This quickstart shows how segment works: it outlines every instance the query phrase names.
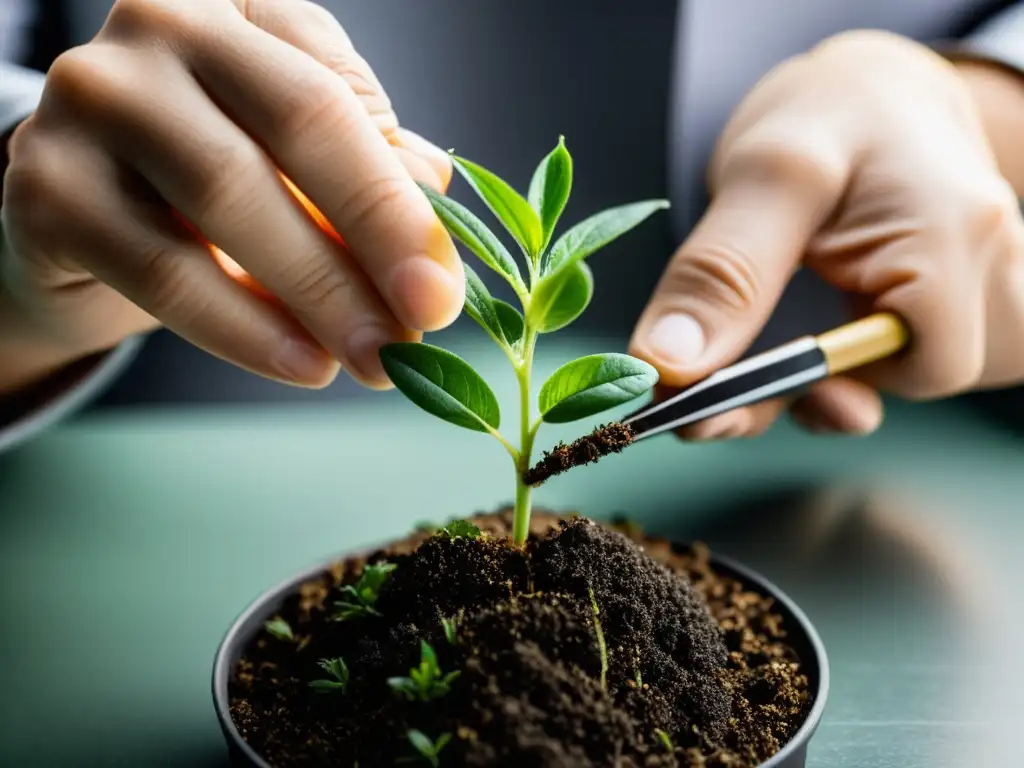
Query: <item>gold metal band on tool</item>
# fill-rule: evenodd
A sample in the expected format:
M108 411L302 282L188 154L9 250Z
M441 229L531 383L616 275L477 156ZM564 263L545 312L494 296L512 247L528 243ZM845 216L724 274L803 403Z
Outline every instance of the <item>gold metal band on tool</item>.
M905 325L897 316L889 313L879 313L825 333L817 337L817 342L826 359L830 375L834 375L884 358L902 349L908 342L909 334Z

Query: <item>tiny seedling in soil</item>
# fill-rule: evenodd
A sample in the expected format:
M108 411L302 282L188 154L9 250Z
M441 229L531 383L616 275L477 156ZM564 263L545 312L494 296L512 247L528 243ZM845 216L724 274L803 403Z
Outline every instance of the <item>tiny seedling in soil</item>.
M289 623L279 617L276 617L269 621L265 622L264 627L268 633L281 640L290 641L294 641L295 637L292 629Z
M396 565L386 562L367 564L361 576L355 585L347 585L342 588L342 594L347 599L336 602L337 611L332 618L337 621L346 621L355 617L371 615L376 616L381 615L374 607L378 599L380 590L390 573L395 569Z
M442 733L434 742L420 730L412 729L407 732L407 738L421 758L436 768L440 765L440 753L451 739L451 733ZM414 759L402 759L401 762L413 762Z
M450 691L451 683L461 674L458 670L443 675L438 665L435 652L431 645L425 641L421 639L421 661L418 666L411 669L408 677L397 677L389 678L387 683L396 693L401 695L410 701L428 701L444 696Z
M440 620L445 637L448 642L453 645L456 643L458 617L441 617Z
M670 736L663 730L659 729L655 729L654 733L665 748L666 752L670 753L674 752L674 747Z
M462 520L455 520L437 531L436 535L446 536L450 538L464 538L473 539L478 538L481 534L481 530L474 524L468 521Z
M332 679L318 679L309 683L310 687L319 693L346 692L349 684L349 670L343 659L339 657L332 659L323 659L318 662L319 666L331 675Z
M523 546L528 536L533 482L527 481L535 438L542 423L565 423L587 418L646 394L656 383L659 375L651 365L627 355L612 353L590 355L561 365L541 386L537 398L538 417L533 417L532 369L539 337L567 327L585 311L593 294L593 276L585 259L669 205L665 200L651 200L619 206L593 215L554 238L554 233L570 195L574 163L562 137L556 146L538 165L525 198L491 171L453 154L454 166L496 217L524 254L525 277L508 249L487 225L461 204L421 184L422 189L450 234L509 284L520 305L519 309L494 297L472 267L465 265L466 290L465 311L506 355L514 371L519 391L518 446L500 433L501 409L492 388L468 362L444 349L424 343L398 343L385 346L380 353L383 367L398 390L423 410L460 427L489 434L501 443L512 459L515 481L514 543Z

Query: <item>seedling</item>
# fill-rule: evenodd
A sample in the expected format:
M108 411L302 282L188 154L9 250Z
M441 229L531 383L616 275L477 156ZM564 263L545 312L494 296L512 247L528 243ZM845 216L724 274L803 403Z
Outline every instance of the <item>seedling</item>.
M446 639L449 643L454 645L456 642L457 627L460 616L456 616L450 618L441 616L440 620Z
M412 729L407 732L407 737L413 747L423 759L436 768L440 765L439 755L442 749L451 741L451 733L442 733L435 741L431 741L429 737L419 730ZM398 762L412 762L412 759L403 759Z
M421 640L421 661L418 667L411 668L409 677L394 677L387 680L388 685L398 694L403 696L410 701L429 701L444 696L449 692L451 683L460 675L460 671L454 671L444 675L439 668L434 650L426 641Z
M481 530L474 524L468 521L462 520L455 520L437 531L437 535L452 538L461 538L474 539L481 536Z
M661 742L665 749L670 754L674 752L674 745L669 735L663 729L655 729L654 733Z
M318 693L332 693L337 692L346 693L349 682L349 670L343 659L339 657L334 659L321 659L318 663L320 667L330 674L333 679L320 679L309 682L309 686Z
M380 590L389 575L398 566L385 562L380 562L366 565L359 579L355 585L347 585L341 588L341 592L348 598L334 603L339 610L330 618L335 621L344 621L361 616L379 616L380 614L374 607L378 599Z
M269 621L265 622L264 627L268 633L279 639L287 641L294 641L295 637L292 629L289 623L280 617L276 617Z
M541 387L537 399L538 417L532 417L531 375L538 336L567 327L584 312L593 295L593 278L585 259L668 205L667 200L649 200L605 210L572 227L552 243L552 236L571 192L573 163L562 137L555 148L538 164L526 199L491 171L453 154L455 168L503 225L525 254L526 279L507 248L482 221L462 205L422 184L422 188L448 232L511 285L522 311L494 297L470 265L465 265L466 283L465 311L480 325L511 362L519 388L519 446L515 446L500 433L500 408L493 390L465 360L441 348L423 343L390 344L381 350L382 363L392 382L410 401L431 414L463 428L490 434L504 446L513 461L515 476L514 542L524 545L529 531L532 485L522 479L530 467L534 442L541 423L566 423L586 418L644 395L658 380L654 367L627 355L610 353L587 356L562 365Z
M599 616L600 616L600 610L594 592L592 588L588 588L589 595L591 603L596 636L599 648L601 663L600 682L602 689L607 689L608 654L606 642Z

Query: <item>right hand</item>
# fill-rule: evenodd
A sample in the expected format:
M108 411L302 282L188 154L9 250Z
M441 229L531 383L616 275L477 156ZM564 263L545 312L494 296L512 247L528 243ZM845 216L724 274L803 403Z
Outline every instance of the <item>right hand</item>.
M337 21L325 9L304 0L118 0L97 38L60 56L49 72L40 107L12 136L3 199L4 246L0 272L26 338L68 351L69 359L110 348L127 337L163 325L207 351L257 374L302 386L324 387L342 366L359 382L378 389L390 385L377 357L380 346L444 327L458 315L465 297L462 265L452 242L414 181L443 190L452 177L448 154L399 127L386 94Z

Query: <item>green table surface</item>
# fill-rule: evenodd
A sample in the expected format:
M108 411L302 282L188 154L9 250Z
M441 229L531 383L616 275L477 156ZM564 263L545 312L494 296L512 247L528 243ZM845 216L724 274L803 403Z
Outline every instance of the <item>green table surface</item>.
M280 579L325 556L399 535L414 523L494 508L512 496L507 456L491 438L436 422L391 393L328 405L126 411L82 416L0 460L0 657L4 673L0 743L1 766L220 766L226 757L208 693L212 658L222 633L249 601ZM809 437L784 424L758 440L718 444L682 444L668 437L639 444L620 456L553 481L538 493L538 504L603 517L623 510L656 531L685 539L699 538L761 570L795 598L819 627L830 654L834 682L824 722L811 745L811 768L940 768L1020 766L1019 732L1024 725L1021 593L1024 586L1024 441L957 407L895 405L882 432L869 439ZM503 402L516 402L503 360L476 343L454 345L487 372ZM602 349L597 340L548 343L538 365L541 375L572 355ZM582 430L568 426L541 431L542 447Z

